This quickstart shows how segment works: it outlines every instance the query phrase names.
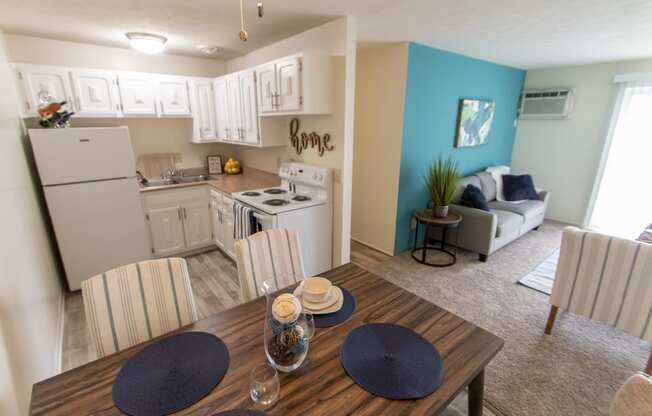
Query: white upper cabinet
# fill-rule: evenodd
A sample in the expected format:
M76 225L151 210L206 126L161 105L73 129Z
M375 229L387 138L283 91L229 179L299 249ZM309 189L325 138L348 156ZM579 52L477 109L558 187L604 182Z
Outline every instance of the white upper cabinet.
M22 85L24 104L22 107L24 117L38 116L37 112L38 108L50 102L57 102L66 101L68 104L66 108L71 111L76 111L73 104L72 91L69 79L69 74L67 68L33 65L21 64L15 66L19 80Z
M71 77L74 93L75 107L77 111L77 116L100 117L115 117L120 114L120 98L117 83L117 78L115 74L107 71L85 70L72 70Z
M301 91L301 62L299 57L294 57L280 61L276 64L277 82L278 86L277 91L277 110L284 112L297 111L301 109L301 102L302 98Z
M122 114L129 115L153 116L157 115L157 95L158 83L155 77L150 74L128 73L121 73L118 77L120 95L122 102Z
M257 67L258 87L259 108L262 113L276 112L277 83L276 78L276 65L272 63L273 64L264 65L258 68Z
M159 81L159 108L161 116L190 116L191 114L188 83L187 79L183 77L161 77Z
M216 141L215 115L215 103L213 89L213 80L209 78L195 78L190 83L191 89L193 120L193 142L198 143Z
M333 58L323 54L303 53L298 55L283 58L257 67L258 81L258 106L261 116L279 115L322 114L332 114L332 106L334 85Z
M247 70L239 73L239 83L241 95L241 130L241 139L244 143L251 144L259 144L259 138L258 110L257 105L256 82L256 74L254 70Z
M227 97L227 114L229 122L229 136L228 141L233 141L238 142L242 141L243 134L242 117L241 99L240 82L238 74L234 74L226 77Z
M227 82L225 77L221 77L213 80L213 88L215 103L215 110L216 138L220 140L227 140L230 135L230 128L228 114Z

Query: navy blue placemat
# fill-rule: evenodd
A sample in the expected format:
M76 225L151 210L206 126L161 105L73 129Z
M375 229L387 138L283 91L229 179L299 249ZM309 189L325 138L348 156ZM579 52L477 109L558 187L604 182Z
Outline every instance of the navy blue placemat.
M372 323L357 327L348 334L341 348L340 356L342 365L349 376L359 385L370 393L390 399L415 399L425 397L437 389L443 380L444 370L440 354L432 344L411 329L398 325L383 323Z
M190 406L210 393L225 375L229 365L229 351L221 339L211 334L202 332L187 332L164 338L148 346L129 359L122 368L114 382L112 395L115 405L121 410L131 416L158 416L167 415Z
M344 299L342 308L339 311L327 314L313 315L316 328L324 328L337 325L347 320L354 312L357 306L356 301L352 294L347 290L340 287Z
M233 409L235 410L230 410L221 412L213 415L214 416L266 416L266 413L260 411L245 409Z

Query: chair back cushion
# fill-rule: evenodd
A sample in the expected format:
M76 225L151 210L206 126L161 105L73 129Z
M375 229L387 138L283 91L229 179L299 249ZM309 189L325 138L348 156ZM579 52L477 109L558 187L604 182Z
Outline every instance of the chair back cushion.
M652 341L652 245L586 230L581 230L575 227L567 227L563 233L559 260L550 299L550 303L567 311L605 322L623 331L648 341Z
M647 416L652 415L652 379L645 375L641 374L635 374L628 379L623 386L621 386L612 402L610 410L610 416Z
M120 267L95 276L82 282L81 288L88 327L98 358L111 354L197 321L197 314L186 262L183 258L169 258L141 262Z
M263 295L262 284L265 280L272 279L275 283L278 290L291 285L301 280L305 277L299 242L299 236L295 230L283 229L272 229L257 233L244 239L236 241L235 248L238 273L242 296L244 301L249 301Z

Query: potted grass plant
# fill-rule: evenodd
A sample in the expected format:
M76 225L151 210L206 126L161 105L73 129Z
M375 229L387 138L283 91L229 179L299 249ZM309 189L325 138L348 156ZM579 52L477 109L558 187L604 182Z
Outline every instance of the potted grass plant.
M435 217L442 218L447 217L449 205L452 201L456 192L460 178L457 162L451 157L445 159L440 156L430 165L425 175L425 182L432 201L434 205L434 213Z

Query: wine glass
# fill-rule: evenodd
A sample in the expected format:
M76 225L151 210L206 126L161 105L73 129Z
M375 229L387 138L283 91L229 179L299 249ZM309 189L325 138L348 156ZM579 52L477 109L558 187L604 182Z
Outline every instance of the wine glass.
M306 336L308 340L312 339L315 333L315 325L314 316L309 313L304 313L300 319L299 323L303 329Z
M251 373L251 383L250 394L251 398L255 403L259 403L265 406L269 406L277 400L280 390L280 384L277 370L273 366L268 363L264 363L255 367Z

